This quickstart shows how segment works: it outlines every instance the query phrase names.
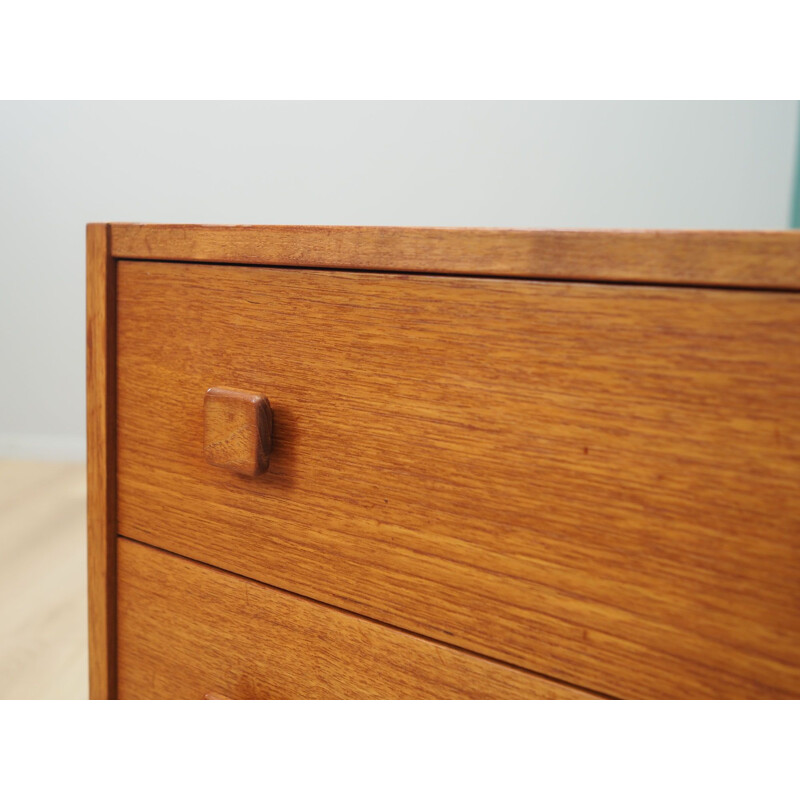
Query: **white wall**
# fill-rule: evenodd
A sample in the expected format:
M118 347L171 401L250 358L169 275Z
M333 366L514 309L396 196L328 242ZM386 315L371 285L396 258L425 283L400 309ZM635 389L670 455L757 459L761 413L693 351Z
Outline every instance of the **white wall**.
M160 103L49 103L0 103L0 454L82 459L84 452L84 228L86 221L487 226L538 227L784 228L788 224L798 118L796 103Z

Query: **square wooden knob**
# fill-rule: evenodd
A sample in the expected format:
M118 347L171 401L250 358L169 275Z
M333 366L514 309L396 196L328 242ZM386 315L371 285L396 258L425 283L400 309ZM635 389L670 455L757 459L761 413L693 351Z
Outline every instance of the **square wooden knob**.
M213 387L206 391L204 405L205 431L204 451L206 459L209 463L246 476L257 476L268 469L272 440L272 412L268 399L262 394L226 388Z

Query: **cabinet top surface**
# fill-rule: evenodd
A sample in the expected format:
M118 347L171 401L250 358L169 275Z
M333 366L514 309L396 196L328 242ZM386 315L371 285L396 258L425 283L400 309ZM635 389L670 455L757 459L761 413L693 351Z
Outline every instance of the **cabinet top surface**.
M283 266L401 272L609 282L800 290L800 231L532 230L506 229L325 226L239 226L90 223L106 229L112 258Z

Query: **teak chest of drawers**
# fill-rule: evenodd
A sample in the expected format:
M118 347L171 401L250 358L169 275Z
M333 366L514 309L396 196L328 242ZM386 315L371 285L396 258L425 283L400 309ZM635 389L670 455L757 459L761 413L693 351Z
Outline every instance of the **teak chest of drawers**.
M98 698L592 698L760 698L800 696L800 237L799 233L577 232L378 228L232 227L95 224L88 226L88 379L91 696Z

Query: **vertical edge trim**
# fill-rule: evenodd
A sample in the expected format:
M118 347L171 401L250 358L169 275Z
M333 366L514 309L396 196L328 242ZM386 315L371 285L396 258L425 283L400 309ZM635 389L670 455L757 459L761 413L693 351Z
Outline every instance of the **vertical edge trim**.
M790 212L790 227L796 229L800 229L800 103L798 103L798 116L796 132L794 174L792 204Z
M115 413L115 354L116 276L115 262L110 255L110 225L90 222L87 226L87 469L88 507L88 595L89 617L89 694L91 699L111 699L116 697L116 543L115 538L116 494Z

